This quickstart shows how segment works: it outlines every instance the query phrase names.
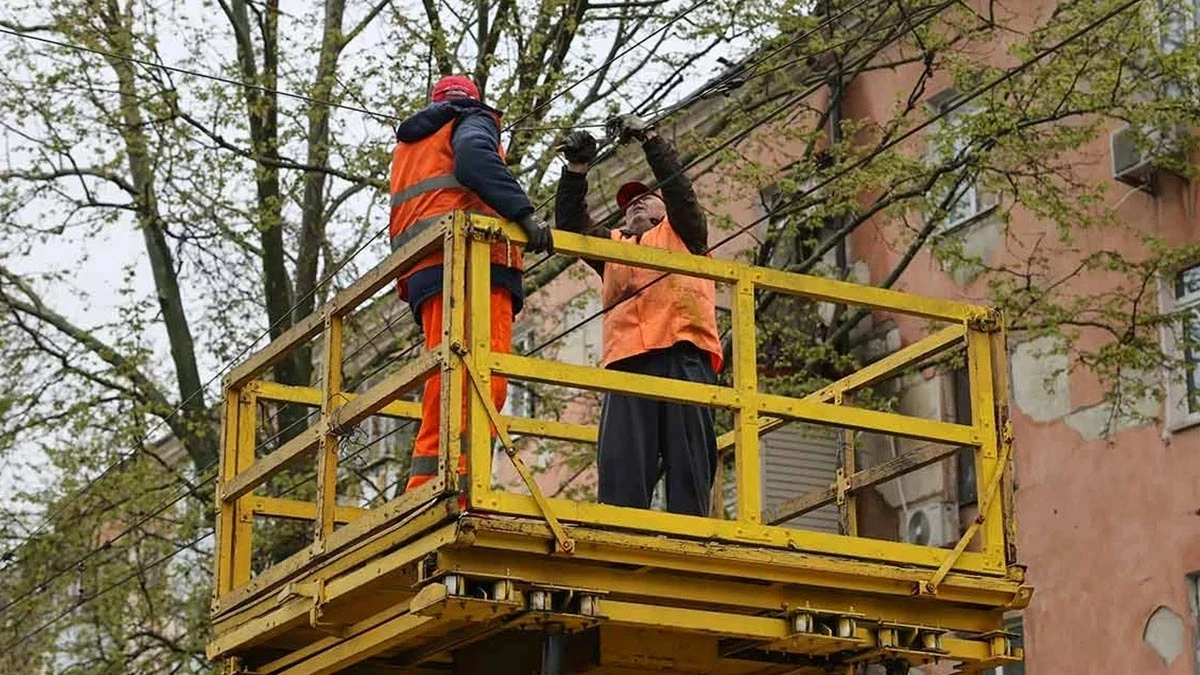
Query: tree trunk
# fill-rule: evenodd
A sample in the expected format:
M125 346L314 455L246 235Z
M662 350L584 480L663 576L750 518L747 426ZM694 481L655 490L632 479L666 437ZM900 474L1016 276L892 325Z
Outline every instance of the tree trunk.
M146 134L146 123L140 108L135 71L128 61L110 58L109 62L117 77L120 103L121 134L124 142L131 178L136 191L136 219L142 230L177 378L183 424L176 422L169 424L180 438L197 469L204 469L217 461L216 435L213 430L213 420L208 411L195 356L194 343L180 293L176 269L157 204L153 163ZM111 9L103 14L107 31L113 38L115 49L130 53L133 42L132 33L124 18Z
M315 308L317 277L321 247L325 239L325 198L326 172L318 170L308 170L305 175L302 209L301 235L296 266L295 291L297 298L292 321L298 321L309 315ZM332 98L336 77L338 58L344 43L342 28L345 0L326 0L323 39L311 97L319 101L328 101ZM329 122L330 106L313 103L308 108L307 163L310 167L325 167L329 157L330 131ZM298 350L294 356L293 372L307 381L311 375L312 365L311 349L307 346Z

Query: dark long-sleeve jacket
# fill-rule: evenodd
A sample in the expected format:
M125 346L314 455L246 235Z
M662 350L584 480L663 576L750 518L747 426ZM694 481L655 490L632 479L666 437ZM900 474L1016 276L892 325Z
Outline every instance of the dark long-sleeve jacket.
M515 179L498 151L500 141L499 112L480 102L469 99L451 99L428 106L402 122L396 130L396 141L410 143L422 140L448 124L455 124L451 139L454 158L454 175L459 183L476 194L501 217L511 221L517 221L533 212L534 208L526 192ZM415 317L419 317L419 308L422 302L443 290L443 270L440 265L415 272L408 280L408 300ZM494 264L491 271L492 285L505 287L512 294L514 315L522 309L524 296L521 272Z
M671 226L693 254L704 254L708 246L707 219L676 150L672 144L660 135L645 141L642 146L666 206L667 218ZM558 229L605 238L610 238L610 230L601 224L594 222L589 215L586 200L588 185L586 175L570 171L564 166L559 182L555 207L555 225ZM597 272L603 275L603 262L587 261Z
M469 99L453 99L430 105L402 122L396 129L396 141L407 143L417 142L433 134L447 124L455 124L452 139L456 179L505 219L515 221L533 212L534 208L524 190L515 179L497 150L500 142L499 112L480 102Z

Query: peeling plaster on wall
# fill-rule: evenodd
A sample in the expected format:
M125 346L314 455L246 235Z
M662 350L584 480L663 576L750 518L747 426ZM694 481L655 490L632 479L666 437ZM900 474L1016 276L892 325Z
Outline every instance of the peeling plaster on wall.
M1168 666L1176 660L1182 653L1185 647L1186 637L1186 629L1182 617L1171 609L1165 606L1160 606L1148 617L1143 633L1143 639L1160 657Z
M1061 418L1070 413L1070 390L1067 370L1068 364L1067 355L1055 350L1056 344L1054 338L1046 337L1027 341L1017 345L1010 360L1012 373L1011 382L1014 401L1021 410L1035 421L1046 422Z
M968 285L983 273L984 268L970 261L977 260L987 261L993 259L995 252L1004 239L1000 222L994 217L985 217L975 222L966 224L962 228L950 232L948 236L958 237L962 255L967 261L956 261L953 266L943 263L943 267L958 286Z
M1161 403L1152 396L1148 396L1134 403L1132 414L1124 414L1113 417L1113 406L1107 402L1079 409L1066 416L1064 421L1079 433L1086 441L1093 441L1121 431L1142 426L1149 420L1154 418L1161 412ZM1147 375L1143 378L1153 379L1153 375Z

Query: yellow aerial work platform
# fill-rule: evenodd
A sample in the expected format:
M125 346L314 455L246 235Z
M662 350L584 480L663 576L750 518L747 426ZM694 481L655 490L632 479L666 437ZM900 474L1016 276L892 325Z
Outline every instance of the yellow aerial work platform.
M554 237L558 253L713 279L732 288L733 386L709 386L493 352L489 350L489 245L498 239L524 240L517 228L497 220L457 213L415 233L366 276L230 373L225 382L216 579L208 655L231 673L289 674L350 673L424 674L636 673L855 673L862 663L883 663L890 674L937 660L971 673L1021 658L1003 627L1004 612L1024 608L1031 594L1012 547L1011 426L1007 419L1003 333L999 315L986 308L560 232ZM735 455L736 519L702 518L546 497L512 448L512 435L594 443L596 427L500 415L485 396L492 374L592 391L631 392L664 400L699 403L733 411L735 429L720 440ZM943 329L801 399L763 393L756 380L755 291L773 291L946 323ZM856 493L949 456L962 446L974 449L980 512L955 548L935 548L856 536L852 516L844 535L770 525L826 503L852 508ZM424 256L440 247L446 252L444 340L358 394L342 390L343 332L346 317ZM419 405L403 398L438 368L442 376L442 425L438 477L372 510L337 504L339 445L348 431L372 416L419 418ZM793 420L931 442L859 472L849 451L833 486L786 504L786 515L762 513L759 437L768 430ZM967 425L853 407L847 395L952 348L966 350L974 421ZM279 563L252 571L256 522L265 517L312 521L313 542ZM269 453L255 457L256 411L263 400L317 407L316 422ZM263 379L272 363L317 338L323 364L319 387L288 387ZM316 501L256 495L271 478L316 456ZM492 486L491 420L494 426L531 494L506 493ZM468 452L467 510L459 509L458 453Z

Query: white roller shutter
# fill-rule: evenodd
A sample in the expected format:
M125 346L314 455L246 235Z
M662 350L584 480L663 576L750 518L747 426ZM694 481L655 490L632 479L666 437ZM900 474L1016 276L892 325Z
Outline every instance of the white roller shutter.
M837 464L838 431L827 427L798 423L793 423L763 436L761 444L764 510L806 493L827 488L835 479ZM782 526L838 533L836 506L829 505L785 522Z

